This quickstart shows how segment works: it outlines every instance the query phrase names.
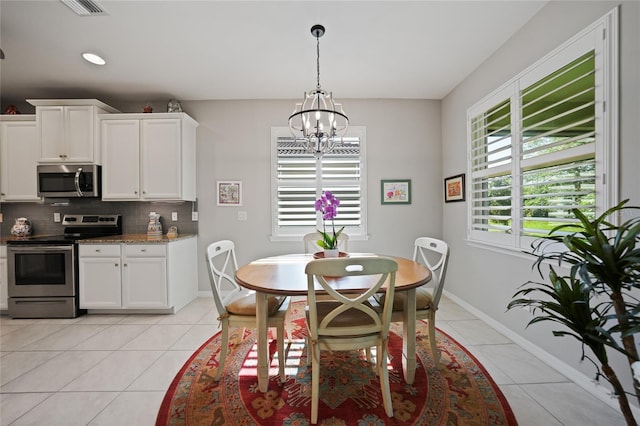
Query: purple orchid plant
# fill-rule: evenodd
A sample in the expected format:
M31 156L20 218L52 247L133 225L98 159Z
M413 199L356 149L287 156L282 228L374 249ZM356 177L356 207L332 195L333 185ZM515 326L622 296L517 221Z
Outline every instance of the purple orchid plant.
M336 232L334 220L338 213L337 209L340 204L340 200L333 195L331 191L324 191L322 196L315 201L315 210L322 213L323 219L323 231L318 230L324 239L318 240L317 244L325 250L336 249L338 248L338 238L344 229L344 226ZM326 232L326 221L331 220L332 232L331 234Z

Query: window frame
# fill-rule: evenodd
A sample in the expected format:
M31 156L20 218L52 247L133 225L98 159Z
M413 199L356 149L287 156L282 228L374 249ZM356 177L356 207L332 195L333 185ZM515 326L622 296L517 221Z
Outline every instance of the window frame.
M618 15L617 7L596 21L472 106L467 111L467 241L471 244L496 248L508 252L528 250L537 237L521 235L523 226L521 219L523 200L521 195L522 177L527 161L522 159L520 153L522 139L521 118L521 89L525 88L561 68L588 51L595 50L595 70L597 75L595 85L595 133L594 152L596 169L595 210L596 215L617 204L619 196L618 191L618 51ZM508 99L510 103L511 137L511 185L511 233L495 233L487 231L474 230L474 200L478 199L473 190L473 120L480 115L488 113L493 107Z
M278 192L279 188L278 169L278 137L291 137L291 133L288 127L271 127L271 223L272 227L270 241L300 241L306 233L314 232L318 229L322 230L322 218L320 214L316 213L316 226L298 227L294 230L278 226ZM349 240L367 240L367 195L366 150L366 126L349 126L344 137L358 137L360 141L360 176L359 180L360 190L360 226L346 226L344 232L349 235ZM322 185L316 174L316 196L319 196L322 190ZM323 160L317 159L316 164Z

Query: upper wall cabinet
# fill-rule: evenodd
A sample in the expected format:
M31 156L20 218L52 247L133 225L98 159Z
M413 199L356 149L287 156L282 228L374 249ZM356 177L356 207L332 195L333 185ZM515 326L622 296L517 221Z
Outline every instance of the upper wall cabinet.
M114 201L133 200L147 201L162 200L194 201L196 197L196 128L199 124L185 113L154 113L150 114L111 114L101 115L102 162L102 199Z
M37 196L37 186L36 167L40 152L36 129L35 115L2 115L0 119L0 201L38 201L42 199Z
M101 154L99 133L98 114L119 112L117 110L97 100L89 99L73 99L69 100L28 100L28 102L36 107L36 117L37 129L40 146L40 154L39 163L84 163L101 164L100 154Z

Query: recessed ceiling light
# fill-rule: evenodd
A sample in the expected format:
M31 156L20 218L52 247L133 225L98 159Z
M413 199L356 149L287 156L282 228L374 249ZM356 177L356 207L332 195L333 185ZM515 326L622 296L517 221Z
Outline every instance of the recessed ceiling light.
M92 53L83 53L82 56L87 61L97 65L104 65L107 63L106 62L103 58L96 54Z

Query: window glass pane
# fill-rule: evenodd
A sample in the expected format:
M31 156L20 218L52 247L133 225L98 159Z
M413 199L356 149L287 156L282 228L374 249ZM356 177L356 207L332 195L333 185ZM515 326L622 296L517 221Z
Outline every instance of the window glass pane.
M482 114L471 119L472 165L473 171L509 164L511 160L511 107L509 99L507 99Z
M490 232L507 234L512 232L512 180L511 175L506 175L494 177L474 179L472 183L472 217L471 226L473 230L478 230Z
M570 209L579 208L588 218L595 219L595 159L589 159L579 162L542 168L525 172L522 177L523 184L522 235L533 236L544 236L553 228L563 223L577 223Z
M522 159L530 158L594 142L595 138L595 53L593 50L523 90L521 95L522 109Z

